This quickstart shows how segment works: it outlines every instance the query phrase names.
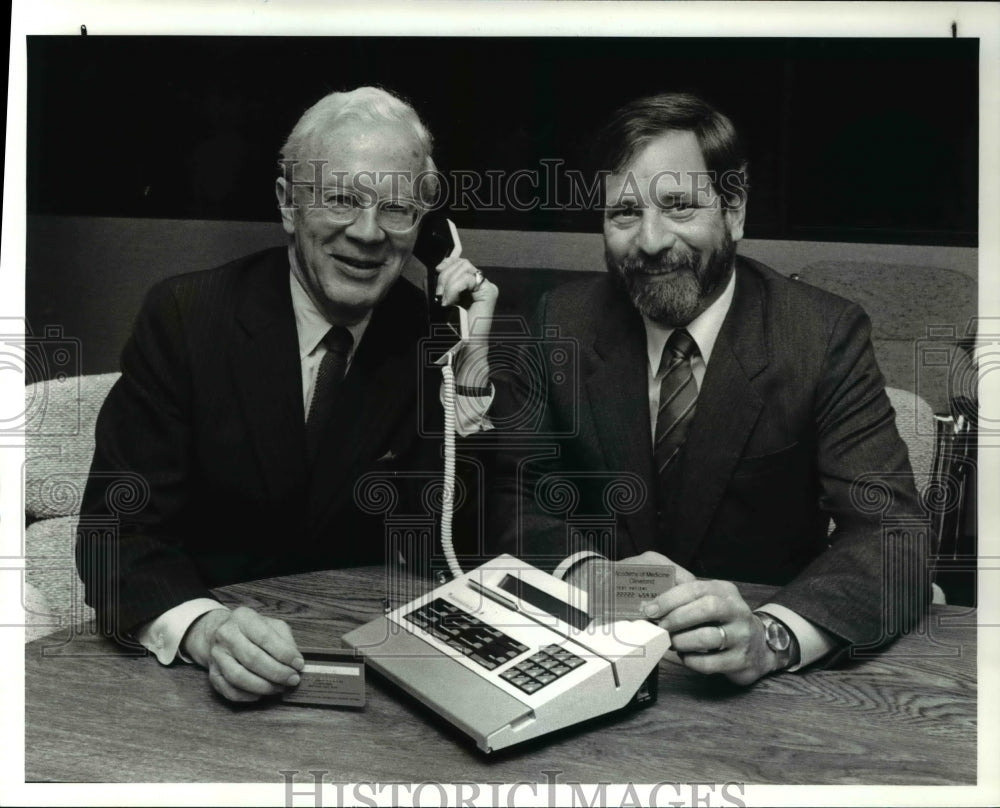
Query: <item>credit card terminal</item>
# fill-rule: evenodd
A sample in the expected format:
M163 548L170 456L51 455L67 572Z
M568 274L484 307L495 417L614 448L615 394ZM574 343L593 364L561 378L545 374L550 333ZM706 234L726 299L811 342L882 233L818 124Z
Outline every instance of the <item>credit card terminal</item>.
M474 740L479 749L488 753L615 711L644 706L655 701L657 665L670 643L668 632L643 619L601 623L589 620L585 592L505 553L418 598L344 635L343 642L363 655L365 663L438 713Z

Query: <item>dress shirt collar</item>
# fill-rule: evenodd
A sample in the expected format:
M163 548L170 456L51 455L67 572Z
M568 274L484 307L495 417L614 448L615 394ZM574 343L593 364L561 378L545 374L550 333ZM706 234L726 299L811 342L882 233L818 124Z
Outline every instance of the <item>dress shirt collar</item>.
M289 245L290 281L291 295L300 352L300 361L314 352L331 326L301 284L296 274L297 258L293 247ZM371 311L357 324L346 326L354 341L350 356L354 354L371 319Z
M722 294L709 307L685 327L688 332L697 345L701 359L706 366L734 296L736 271L735 267ZM647 339L647 347L650 375L655 376L658 372L663 350L667 340L674 329L662 325L643 316Z

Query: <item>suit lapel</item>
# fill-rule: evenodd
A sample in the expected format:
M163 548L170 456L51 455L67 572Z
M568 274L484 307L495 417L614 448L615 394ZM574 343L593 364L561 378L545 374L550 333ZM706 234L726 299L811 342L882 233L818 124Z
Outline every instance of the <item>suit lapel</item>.
M303 487L305 477L304 454L304 416L297 335L289 285L289 267L285 249L270 252L247 268L247 277L237 304L236 316L242 330L235 343L231 359L234 380L259 460L265 485L275 497Z
M643 481L647 490L646 500L641 508L623 517L637 552L653 548L655 529L655 493L649 419L645 330L640 317L625 297L608 283L606 294L607 305L603 316L598 324L593 346L591 370L585 381L590 411L606 468L634 473ZM629 549L620 545L619 554L631 553Z
M751 269L741 268L737 258L736 288L733 302L715 344L698 399L696 413L686 442L680 488L674 500L674 528L671 546L675 561L684 566L690 563L704 537L764 404L751 382L768 364L768 348L765 329L765 306L761 283Z

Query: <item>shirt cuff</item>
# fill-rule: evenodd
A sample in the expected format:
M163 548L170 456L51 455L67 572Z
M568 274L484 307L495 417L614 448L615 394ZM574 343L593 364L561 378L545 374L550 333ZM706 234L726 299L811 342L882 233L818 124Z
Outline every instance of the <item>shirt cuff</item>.
M588 559L592 558L605 559L605 556L591 550L584 550L573 554L562 560L553 571L553 576L560 580L564 580L569 572L579 564Z
M493 430L493 425L487 416L495 395L495 388L491 382L488 393L484 395L470 396L458 394L455 399L456 431L462 438L473 434ZM444 395L444 388L442 383L439 396L443 406L445 402Z
M797 671L817 661L839 646L834 636L830 634L786 607L772 603L768 603L757 608L757 611L764 611L781 621L795 637L799 645L800 657L798 664L788 668L787 671Z
M195 620L209 611L228 608L219 602L209 598L197 598L183 603L168 610L154 620L144 625L137 633L137 640L157 658L162 665L170 665L178 656L185 662L192 661L180 652L180 644L185 634Z

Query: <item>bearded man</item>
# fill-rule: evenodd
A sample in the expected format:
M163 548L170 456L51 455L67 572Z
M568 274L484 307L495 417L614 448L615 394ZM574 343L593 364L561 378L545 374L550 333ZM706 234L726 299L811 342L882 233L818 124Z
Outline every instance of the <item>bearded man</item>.
M503 384L496 422L524 426L511 429L491 512L513 516L498 533L496 549L520 556L586 587L610 569L606 559L675 567L676 585L641 604L644 614L671 632L673 647L687 667L747 685L768 674L832 660L857 647L882 645L917 617L926 598L924 559L911 537L886 531L881 511L858 497L859 486L876 481L896 518L920 517L911 468L870 342L870 320L860 307L735 254L743 232L747 201L746 160L732 121L701 99L687 94L664 94L633 101L615 113L597 140L597 167L603 178L606 275L556 288L541 303L531 357ZM731 581L761 582L779 587L768 602L752 610ZM553 340L576 350L575 373L560 350Z

